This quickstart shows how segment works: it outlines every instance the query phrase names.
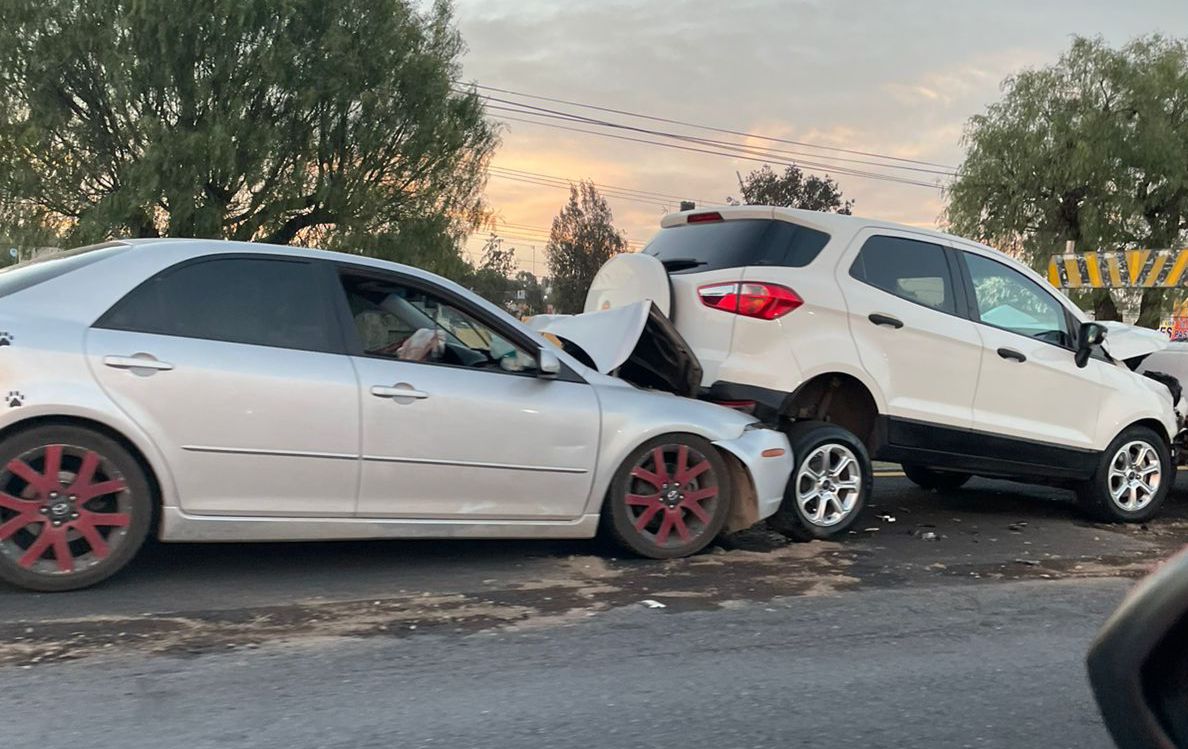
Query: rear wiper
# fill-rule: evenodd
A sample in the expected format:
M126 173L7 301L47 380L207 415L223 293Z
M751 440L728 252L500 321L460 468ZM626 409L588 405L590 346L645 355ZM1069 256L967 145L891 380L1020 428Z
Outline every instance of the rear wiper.
M708 261L703 261L692 258L674 258L661 261L664 268L668 271L676 271L683 270L700 266L707 265Z

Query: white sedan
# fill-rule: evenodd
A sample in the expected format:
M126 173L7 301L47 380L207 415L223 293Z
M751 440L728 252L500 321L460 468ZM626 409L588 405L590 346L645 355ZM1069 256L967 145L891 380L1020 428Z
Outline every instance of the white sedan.
M165 541L275 541L395 538L588 538L602 528L637 554L663 559L695 553L725 529L740 529L774 513L783 496L792 463L787 438L730 409L639 387L584 365L488 302L447 280L414 268L342 253L207 240L134 240L84 248L0 271L0 369L5 393L0 415L0 579L29 589L68 590L98 583L126 565L151 531ZM694 387L700 375L695 360L682 372ZM656 350L628 358L644 369Z

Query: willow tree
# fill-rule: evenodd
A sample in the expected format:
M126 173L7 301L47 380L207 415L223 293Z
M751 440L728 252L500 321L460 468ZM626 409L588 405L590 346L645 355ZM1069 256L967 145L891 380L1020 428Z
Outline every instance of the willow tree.
M1188 234L1188 40L1149 36L1114 50L1099 39L1077 38L1055 65L1019 73L1005 81L1003 98L969 121L965 137L967 154L949 194L947 217L956 232L1002 246L1019 247L1036 267L1044 267L1050 254L1063 252L1069 240L1080 250L1179 247ZM1158 289L1143 290L1138 323L1156 327L1165 306L1166 291ZM1095 292L1090 300L1101 319L1116 319L1118 313L1108 292Z
M485 166L498 140L475 93L458 88L463 43L444 0L427 8L412 0L5 0L0 6L0 238L42 242L47 233L74 244L116 236L194 236L300 244L317 243L433 265L444 270L461 267L457 240L480 222Z

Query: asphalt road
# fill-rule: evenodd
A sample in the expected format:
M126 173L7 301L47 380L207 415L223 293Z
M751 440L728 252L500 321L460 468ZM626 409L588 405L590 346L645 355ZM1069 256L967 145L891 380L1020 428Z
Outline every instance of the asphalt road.
M840 543L786 544L762 530L742 535L697 558L660 564L619 558L598 543L404 543L210 546L154 546L125 574L94 591L43 596L0 588L0 704L6 746L367 747L690 747L1109 747L1088 691L1081 661L1094 632L1136 577L1188 539L1188 487L1180 487L1165 517L1144 528L1102 526L1083 521L1062 492L984 481L945 496L917 490L902 479L879 480L873 506L855 533Z

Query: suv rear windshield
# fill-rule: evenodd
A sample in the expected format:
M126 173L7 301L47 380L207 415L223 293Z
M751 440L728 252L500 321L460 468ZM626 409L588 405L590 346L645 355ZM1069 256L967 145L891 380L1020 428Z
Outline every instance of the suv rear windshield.
M34 286L127 250L129 245L118 242L108 242L56 253L0 269L0 298Z
M769 219L742 219L678 226L662 229L642 251L660 259L670 274L691 273L728 268L764 265L803 267L812 262L829 240L829 234L788 222Z

